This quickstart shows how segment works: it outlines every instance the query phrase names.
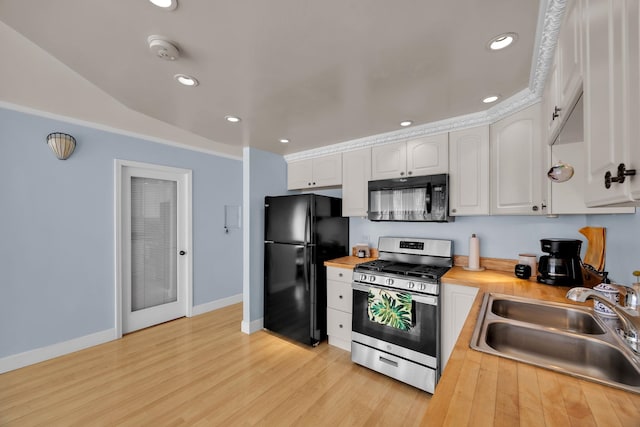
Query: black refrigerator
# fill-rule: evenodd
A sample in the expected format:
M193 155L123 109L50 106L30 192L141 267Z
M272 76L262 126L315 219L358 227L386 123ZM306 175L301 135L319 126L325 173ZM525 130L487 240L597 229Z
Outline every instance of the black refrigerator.
M341 199L313 194L302 194L298 195L265 197L264 300L264 328L307 345L316 345L326 338L326 270L323 264L326 260L347 255L349 243L349 219L341 217Z

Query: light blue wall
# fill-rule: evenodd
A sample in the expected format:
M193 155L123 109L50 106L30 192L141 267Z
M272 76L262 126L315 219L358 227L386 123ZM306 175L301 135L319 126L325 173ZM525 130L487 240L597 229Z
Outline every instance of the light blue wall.
M243 322L251 322L263 318L264 292L264 196L274 196L288 194L287 187L287 167L283 156L253 148L245 148L243 157L245 186L244 191L244 200L245 218L249 217L249 227L245 242L248 248L245 248L244 305Z
M376 248L379 236L402 236L450 239L454 241L454 253L458 255L469 255L469 238L473 232L480 238L480 255L484 257L517 259L519 253L534 253L539 256L543 254L540 248L540 238L568 238L583 240L583 256L586 249L586 239L578 230L586 225L607 227L607 256L606 268L612 279L621 283L628 283L632 280L631 271L640 268L640 214L626 214L624 215L565 215L558 218L551 218L532 216L501 216L457 217L455 221L450 223L437 223L373 222L360 218L352 218L350 222L350 242L352 246L358 243L366 243Z
M606 228L606 240L607 248L605 269L611 272L611 278L615 281L628 284L637 280L632 275L633 270L640 270L640 212L633 215L594 215L586 217L588 226L601 226Z
M192 151L0 108L0 193L2 197L0 218L0 358L114 328L114 158L192 169L193 173L193 266L194 306L242 293L242 239L239 230L224 234L224 205L242 205L242 161ZM70 160L59 161L45 143L46 134L54 131L68 132L77 139L78 145Z

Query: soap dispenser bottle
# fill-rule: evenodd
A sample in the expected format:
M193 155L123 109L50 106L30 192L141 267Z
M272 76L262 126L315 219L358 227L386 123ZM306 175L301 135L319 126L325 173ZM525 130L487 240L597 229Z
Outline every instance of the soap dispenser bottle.
M620 293L617 286L611 286L611 282L608 278L608 272L602 272L603 278L601 283L592 289L597 292L602 296L610 301L615 304L619 304L620 300ZM594 311L602 315L612 317L616 317L616 314L610 309L599 301L594 299Z

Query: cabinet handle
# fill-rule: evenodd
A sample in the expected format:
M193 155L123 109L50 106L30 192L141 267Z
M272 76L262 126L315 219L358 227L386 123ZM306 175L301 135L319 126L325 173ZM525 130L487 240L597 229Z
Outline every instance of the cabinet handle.
M400 176L404 176L404 172L400 172Z
M316 182L313 182L313 185L316 185Z
M543 210L546 209L547 205L543 202L541 205L541 209Z
M308 182L308 186L311 186L311 182Z
M554 112L552 114L552 121L559 117L559 114L558 114L562 109L556 106L554 108Z
M537 205L535 205L532 207L532 211L537 212L539 209Z
M624 183L627 176L635 176L636 174L635 169L626 169L625 163L621 163L618 167L616 176L612 176L611 172L607 171L605 175L605 188L609 189L611 187L611 183L617 182L618 183Z
M341 324L339 324L339 328L343 328L343 325Z
M343 299L343 296L341 295L339 295L339 299Z
M338 273L339 277L343 277L343 273L339 273L339 275Z
M408 175L412 175L412 171L408 171Z
M456 208L452 209L451 210L452 213L456 213L458 211L455 209Z

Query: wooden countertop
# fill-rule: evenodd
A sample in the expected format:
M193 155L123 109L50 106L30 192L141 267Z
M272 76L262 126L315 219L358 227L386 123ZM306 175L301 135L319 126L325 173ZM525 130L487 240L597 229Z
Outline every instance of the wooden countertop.
M476 287L480 289L422 421L422 425L437 426L596 426L640 426L640 395L595 383L530 365L473 350L469 345L485 292L498 293L565 303L574 303L564 298L569 288L540 284L532 280L520 280L510 272L487 270L480 272L469 272L460 267L453 267L443 278L443 282ZM375 258L359 258L351 256L325 262L326 266L353 269L356 264Z
M476 351L469 346L484 293L491 292L568 303L572 303L564 297L569 288L544 285L532 281L518 279L510 273L488 270L481 272L470 272L455 266L443 278L443 282L472 286L480 289L422 421L423 425L446 426L620 426L640 426L640 395L580 379L545 369Z
M361 258L354 256L345 256L343 257L334 259L324 262L324 265L328 267L333 267L349 269L353 269L357 264L366 262L378 259L374 257L368 258Z

